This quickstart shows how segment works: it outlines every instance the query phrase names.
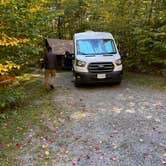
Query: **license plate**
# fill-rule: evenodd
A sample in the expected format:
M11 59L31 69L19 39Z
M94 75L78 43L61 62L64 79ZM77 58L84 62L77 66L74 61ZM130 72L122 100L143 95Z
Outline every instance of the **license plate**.
M106 78L106 74L97 74L97 78L99 79L103 79Z

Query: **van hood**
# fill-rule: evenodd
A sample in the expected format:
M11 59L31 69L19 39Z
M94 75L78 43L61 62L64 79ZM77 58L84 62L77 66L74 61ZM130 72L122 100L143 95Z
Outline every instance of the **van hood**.
M76 59L87 62L87 63L98 62L111 62L109 61L114 62L116 60L121 58L119 54L117 53L118 54L110 55L77 55L77 58Z

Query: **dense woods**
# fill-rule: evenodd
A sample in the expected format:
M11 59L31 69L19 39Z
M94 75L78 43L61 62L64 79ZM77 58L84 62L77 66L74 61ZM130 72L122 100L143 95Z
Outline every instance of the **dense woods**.
M38 60L44 49L43 39L47 37L55 38L72 39L73 34L76 32L80 32L88 30L101 31L107 31L112 33L116 39L120 50L125 50L128 52L128 56L125 60L125 68L131 71L137 71L141 72L163 74L166 63L166 27L165 12L166 2L163 0L100 0L38 0L25 0L21 1L15 0L2 0L0 6L1 13L0 26L1 31L0 42L0 74L7 74L9 70L14 68L18 70L24 68L29 65L33 65ZM10 65L5 64L7 60Z

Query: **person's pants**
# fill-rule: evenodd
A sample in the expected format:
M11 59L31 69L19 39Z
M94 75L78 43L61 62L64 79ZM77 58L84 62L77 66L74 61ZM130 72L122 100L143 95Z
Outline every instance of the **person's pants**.
M56 70L54 69L46 69L45 72L45 86L47 87L51 85L54 85L56 73Z

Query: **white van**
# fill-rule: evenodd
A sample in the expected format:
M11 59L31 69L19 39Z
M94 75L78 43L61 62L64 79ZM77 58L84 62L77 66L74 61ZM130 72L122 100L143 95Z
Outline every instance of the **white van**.
M77 86L83 83L88 83L107 82L111 82L115 83L120 84L122 77L122 68L121 57L119 53L114 39L112 35L112 34L105 32L99 32L87 31L89 32L77 33L74 36L74 41L75 53L73 61L73 73L75 86Z

